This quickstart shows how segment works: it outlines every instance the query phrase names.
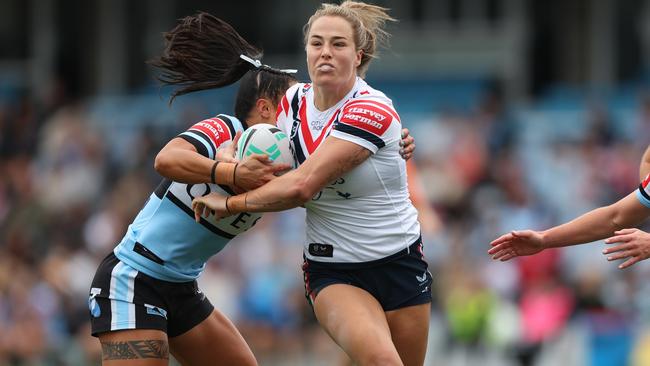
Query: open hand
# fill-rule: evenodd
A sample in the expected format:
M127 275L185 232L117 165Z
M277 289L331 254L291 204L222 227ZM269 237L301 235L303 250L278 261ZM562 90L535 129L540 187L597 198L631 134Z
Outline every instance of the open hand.
M607 260L612 261L622 259L628 259L617 267L623 269L631 266L640 261L650 258L650 234L638 229L633 228L629 228L616 231L613 236L606 239L604 243L615 245L603 250L603 255L608 255Z
M235 136L231 143L224 147L218 148L215 156L215 160L222 162L232 163L236 163L238 162L235 156L236 148L239 140L242 134L242 131L237 131Z
M529 230L525 230L521 231L512 231L509 233L501 236L490 243L492 247L488 252L488 254L492 255L492 259L497 260L506 261L519 256L525 256L535 254L543 250L544 248L541 234L535 231Z
M289 164L273 163L269 156L264 154L252 154L239 164L236 171L235 185L247 191L260 187L282 173L292 168Z
M201 216L205 217L207 218L211 213L217 219L230 216L226 208L226 201L227 197L221 195L213 192L204 196L194 198L192 202L192 208L194 212L194 217L196 222L200 222Z

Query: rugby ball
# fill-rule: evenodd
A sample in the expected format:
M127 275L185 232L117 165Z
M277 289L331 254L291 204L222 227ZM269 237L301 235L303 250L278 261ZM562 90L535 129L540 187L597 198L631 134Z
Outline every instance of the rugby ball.
M236 157L239 161L243 161L247 157L253 154L267 154L274 163L285 163L295 167L293 155L290 149L288 136L275 126L270 124L261 123L252 126L244 131L237 144Z

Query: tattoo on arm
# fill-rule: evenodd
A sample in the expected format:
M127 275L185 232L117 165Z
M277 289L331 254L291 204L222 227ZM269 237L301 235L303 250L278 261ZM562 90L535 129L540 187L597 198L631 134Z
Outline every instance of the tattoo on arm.
M371 151L356 144L355 150L345 155L339 154L332 158L328 165L335 167L324 179L325 183L330 183L341 178L344 175L362 163L371 156ZM275 201L270 201L268 196L261 197L257 191L256 193L247 196L246 207L252 212L264 212L277 211L302 205L302 202L291 201L285 198L282 198ZM348 199L350 198L350 193L344 192L336 192L342 197ZM313 197L320 197L318 190Z
M359 165L365 161L371 155L370 151L362 147L358 147L355 152L349 155L343 160L336 162L337 169L330 174L327 181L332 181L339 178Z
M169 347L167 342L163 340L133 340L131 341L105 342L101 342L103 358L105 360L141 359L148 358L169 359Z

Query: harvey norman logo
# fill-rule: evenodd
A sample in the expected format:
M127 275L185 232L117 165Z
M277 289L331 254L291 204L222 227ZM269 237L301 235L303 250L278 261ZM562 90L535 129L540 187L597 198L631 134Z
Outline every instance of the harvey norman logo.
M345 114L344 113L343 119L348 120L364 123L372 126L378 129L382 129L383 125L381 123L367 117L358 114L357 115L355 111L351 111ZM360 109L358 108L353 108L356 109Z
M381 113L370 110L364 108L356 107L352 107L348 109L348 113L353 113L366 114L375 119L379 121L384 121L387 117L387 116Z
M343 115L339 121L356 127L378 136L381 136L388 128L391 124L392 119L390 114L381 107L376 107L366 104L350 106L344 109Z

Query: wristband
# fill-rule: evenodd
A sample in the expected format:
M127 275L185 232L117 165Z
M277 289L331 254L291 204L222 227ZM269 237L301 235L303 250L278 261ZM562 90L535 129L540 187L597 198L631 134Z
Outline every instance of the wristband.
M234 177L234 171L236 167L236 164L228 163L223 163L218 165L215 171L215 175L216 181L220 184L230 185L234 185L233 179Z
M236 172L238 165L238 163L235 163L235 166L233 170L233 184L231 185L236 186Z

